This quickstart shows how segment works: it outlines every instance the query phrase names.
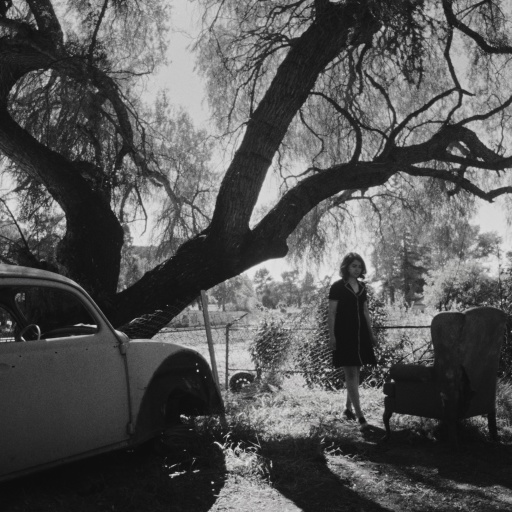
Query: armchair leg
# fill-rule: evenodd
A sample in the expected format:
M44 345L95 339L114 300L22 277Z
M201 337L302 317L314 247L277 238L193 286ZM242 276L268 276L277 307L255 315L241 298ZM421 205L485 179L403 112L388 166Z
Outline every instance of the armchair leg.
M385 437L384 435L383 441L385 441L389 440L391 431L390 430L390 419L392 415L393 411L391 410L385 409L385 410L383 414L383 420L386 432Z
M493 411L489 413L488 414L488 425L490 436L493 441L498 441L497 423L496 420L496 413L497 412Z
M445 400L443 404L444 408L444 415L443 422L446 429L449 444L454 448L458 449L457 422L456 402L453 400Z

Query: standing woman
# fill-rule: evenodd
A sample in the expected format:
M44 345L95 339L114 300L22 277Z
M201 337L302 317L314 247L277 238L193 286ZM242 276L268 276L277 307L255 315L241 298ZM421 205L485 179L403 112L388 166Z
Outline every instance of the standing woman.
M366 271L366 266L361 256L352 252L346 255L341 263L340 270L341 279L332 284L329 294L329 305L328 320L330 340L330 345L333 350L333 361L335 368L343 367L347 392L346 405L343 415L346 419L358 420L361 431L369 427L365 419L360 406L359 391L360 367L364 365L376 365L376 360L373 349L377 342L372 330L367 300L367 291L364 283L358 280L364 278Z

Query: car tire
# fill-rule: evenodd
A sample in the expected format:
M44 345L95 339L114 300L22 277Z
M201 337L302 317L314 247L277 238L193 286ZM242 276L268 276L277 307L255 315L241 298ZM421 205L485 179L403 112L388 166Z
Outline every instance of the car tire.
M231 377L229 381L229 389L233 392L240 392L244 388L254 382L255 378L254 374L247 372L238 372Z

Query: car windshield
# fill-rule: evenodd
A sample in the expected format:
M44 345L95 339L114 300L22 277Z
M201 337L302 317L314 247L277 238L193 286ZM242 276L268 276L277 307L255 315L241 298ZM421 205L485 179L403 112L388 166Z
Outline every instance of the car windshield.
M1 341L16 341L17 334L28 325L37 325L41 333L36 338L50 336L54 333L54 337L70 335L85 334L97 331L96 322L77 296L68 291L57 288L44 286L12 286L10 287L0 287L0 335ZM76 330L71 333L68 327L84 327L82 332ZM68 334L64 333L67 328Z

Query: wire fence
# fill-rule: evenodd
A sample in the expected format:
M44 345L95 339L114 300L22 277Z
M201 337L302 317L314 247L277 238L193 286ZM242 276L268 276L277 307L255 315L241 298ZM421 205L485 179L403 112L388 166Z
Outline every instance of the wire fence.
M338 389L343 387L343 372L332 365L332 353L328 345L328 331L325 317L320 320L313 310L307 307L292 313L272 312L261 313L257 316L239 312L225 313L209 312L207 323L211 324L205 327L202 310L188 310L161 331L155 338L175 343L194 349L215 365L219 383L222 389L236 391L253 382L264 382L270 385L279 385L282 380L293 375L300 376L305 386L320 386L327 389ZM375 367L363 367L362 374L365 385L379 385L385 380L389 366L396 362L429 363L433 356L429 330L431 321L426 317L414 317L414 322L399 323L391 318L389 324L382 327L378 336L380 341L376 353L379 364ZM208 336L211 340L212 348L208 348ZM213 360L211 349L215 352Z

